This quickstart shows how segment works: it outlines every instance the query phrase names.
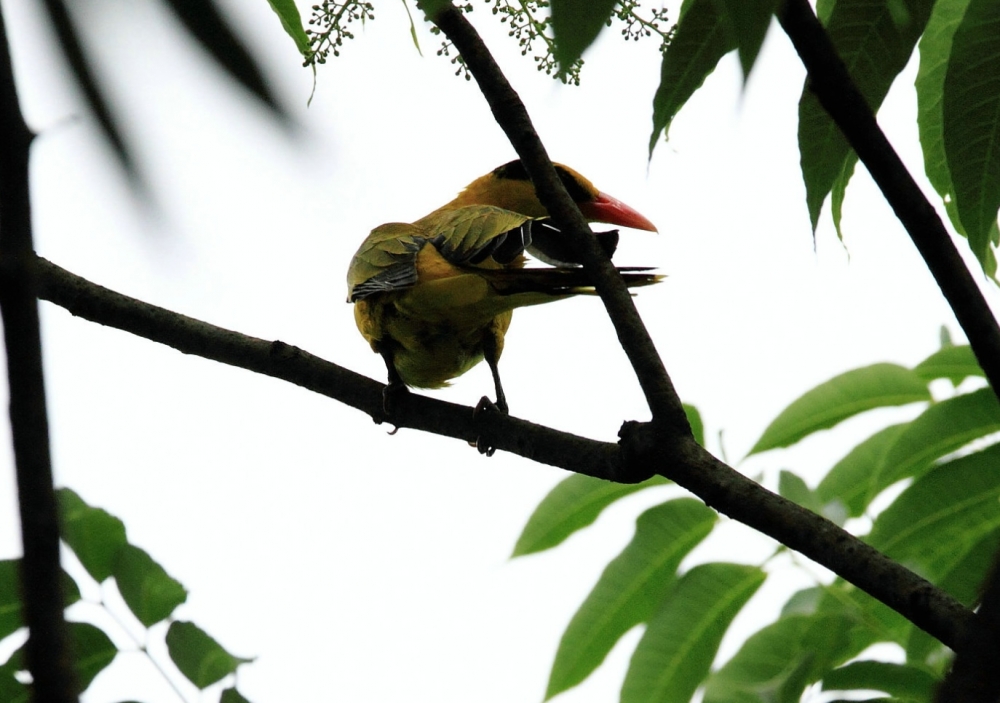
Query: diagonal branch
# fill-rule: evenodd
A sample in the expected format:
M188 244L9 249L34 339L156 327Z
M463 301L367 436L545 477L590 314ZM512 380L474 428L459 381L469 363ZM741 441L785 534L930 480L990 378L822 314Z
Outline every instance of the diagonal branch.
M26 664L32 676L34 700L58 703L76 701L76 682L63 613L64 603L59 555L59 528L52 474L44 384L32 238L29 181L29 150L33 136L22 118L3 16L0 12L0 226L0 300L9 384L9 406L23 547L20 572L24 622L30 631L26 649Z
M405 394L393 410L394 424L473 442L479 436L497 448L543 463L611 481L638 482L656 473L677 482L716 509L798 551L869 593L951 647L955 645L974 615L947 594L832 523L771 492L722 463L697 444L657 430L652 424L628 423L621 430L622 442L616 445L587 439L496 413L481 413L475 418L472 409L414 394ZM179 350L282 379L364 411L378 421L383 419L381 384L281 342L256 339L130 298L82 279L45 260L38 259L39 296L65 308L72 314L162 343Z
M655 422L664 422L672 431L690 434L690 429L679 398L621 277L599 247L581 213L566 191L533 127L527 111L474 28L450 2L425 2L419 4L454 45L477 82L498 123L505 132L531 178L542 203L566 236L593 280L617 333L620 342L633 367Z
M986 301L960 256L940 218L905 167L879 127L874 114L837 53L832 41L806 0L785 0L778 15L779 22L791 40L808 72L809 86L856 152L909 234L955 314L994 392L1000 395L1000 328ZM1000 561L1000 552L994 558L994 571L988 582L981 617L973 619L961 633L957 645L949 644L958 654L955 664L937 700L995 700L1000 683L992 666L1000 656L1000 615L996 612L1000 598L1000 585L996 568Z

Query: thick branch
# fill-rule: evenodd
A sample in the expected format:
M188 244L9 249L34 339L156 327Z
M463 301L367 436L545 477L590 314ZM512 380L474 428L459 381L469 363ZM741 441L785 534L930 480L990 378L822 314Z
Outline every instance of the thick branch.
M778 17L781 25L791 40L808 72L808 85L860 158L915 244L953 311L993 389L1000 393L1000 329L985 300L938 215L903 164L881 130L869 105L853 81L826 32L806 0L786 0Z
M825 519L769 491L720 462L683 434L658 432L653 424L627 423L619 445L594 441L495 413L481 413L474 418L472 409L409 393L394 406L392 419L397 425L470 441L480 436L494 447L546 464L613 481L638 482L656 473L677 482L713 507L815 560L891 607L946 644L954 647L973 615L950 596ZM217 327L107 290L39 259L40 296L88 320L121 329L189 353L279 378L335 399L366 412L378 421L382 420L382 384L280 342L268 342Z
M621 344L633 367L655 422L664 422L677 431L691 432L679 398L621 277L599 247L581 213L567 193L552 164L523 104L497 65L476 31L457 8L448 3L440 3L429 9L431 20L442 30L460 53L490 106L496 120L508 137L534 183L541 201L578 253L606 307Z
M59 552L59 527L52 476L36 292L29 192L29 152L32 136L21 115L3 16L0 12L0 306L7 360L10 398L9 407L21 522L23 553L20 570L23 619L29 630L25 659L33 680L34 700L59 703L77 700L75 676L67 640Z

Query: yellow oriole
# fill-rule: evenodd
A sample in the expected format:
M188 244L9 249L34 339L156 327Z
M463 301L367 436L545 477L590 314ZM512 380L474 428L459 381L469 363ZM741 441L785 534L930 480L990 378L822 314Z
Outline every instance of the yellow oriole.
M348 270L348 302L355 303L355 320L362 335L386 363L389 382L385 394L387 412L391 394L410 387L439 388L485 359L493 374L498 408L506 414L508 409L497 366L514 309L593 292L592 285L550 223L521 161L513 161L470 183L455 199L413 223L386 223L375 228L358 249ZM566 189L588 221L652 231L657 231L650 221L620 201L597 190L591 182L567 166L554 165ZM629 287L653 284L661 278L644 269L620 268ZM607 255L613 254L618 238L617 232L595 233ZM556 267L524 268L524 251Z

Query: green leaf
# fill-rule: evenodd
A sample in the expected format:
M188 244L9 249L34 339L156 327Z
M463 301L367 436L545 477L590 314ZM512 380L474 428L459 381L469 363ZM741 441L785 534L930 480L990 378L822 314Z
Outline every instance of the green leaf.
M640 484L619 484L579 474L573 474L561 482L542 500L528 520L513 550L512 557L522 556L552 548L560 544L573 533L592 524L603 510L614 501L650 486L667 484L666 479L656 476Z
M807 684L816 680L832 666L852 655L848 632L851 628L851 622L838 615L789 615L765 627L750 637L733 658L707 679L703 703L797 703Z
M978 603L981 593L981 587L993 562L993 557L1000 545L1000 530L995 530L982 539L966 553L964 557L939 579L937 585L968 607L973 607ZM932 656L940 659L946 648L936 639L915 626L911 626L905 645L908 661L926 665Z
M918 475L930 466L933 461L977 439L1000 429L1000 405L992 388L983 388L971 393L956 396L931 405L919 416L906 426L884 456L881 473L875 481L882 486L888 486L903 478Z
M566 75L567 71L593 42L608 22L618 0L551 0L551 20L554 42L554 56L558 63L560 75Z
M815 493L824 505L837 500L846 507L849 516L854 517L862 515L872 499L888 486L879 478L888 479L888 474L882 471L885 455L909 423L903 423L888 427L876 433L856 446L829 471L817 487Z
M780 495L816 513L821 513L822 505L813 492L808 487L804 480L796 474L787 470L780 470L778 491Z
M234 688L227 688L221 694L219 703L251 703L243 696Z
M9 560L0 560L0 640L22 627L20 589L20 558ZM67 607L80 600L80 594L78 586L69 574L63 571L63 590L65 603Z
M913 368L914 372L926 382L941 378L945 378L951 381L956 386L969 376L983 377L984 374L970 346L966 345L946 346L937 351Z
M995 445L984 450L941 465L917 480L877 517L867 540L870 544L933 582L952 571L983 538L1000 528L1000 511L996 508L1000 495L1000 445Z
M103 631L90 623L76 622L69 622L68 626L71 639L74 644L74 651L76 658L76 667L78 687L81 692L87 689L95 677L113 661L118 652L117 648Z
M256 59L233 30L226 18L220 11L214 0L202 0L195 2L188 0L164 0L195 41L212 57L219 66L270 110L274 116L285 118L285 114L264 76Z
M934 675L924 669L913 666L866 660L851 663L834 670L822 678L822 690L875 690L899 697L909 697L922 700L930 700L935 688L939 681Z
M831 427L856 414L879 407L895 406L932 399L925 384L913 371L886 362L846 372L810 390L790 405L771 423L747 456L775 448L788 446L817 431Z
M29 688L17 680L14 675L14 671L5 666L0 668L0 699L6 703L30 703L31 697Z
M677 568L683 558L710 533L717 519L716 513L698 500L684 498L670 501L645 511L638 519L635 536L621 553L608 564L598 582L573 617L561 639L546 691L546 700L580 683L601 663L619 638L634 626L649 619L674 582Z
M816 14L822 24L827 25L832 14L835 4L835 0L817 0L816 5Z
M75 554L88 572L96 581L101 582L111 575L117 550L126 544L126 532L122 521L103 510L89 506L72 489L62 488L57 490L62 526L62 538Z
M919 135L924 157L925 172L931 184L942 198L952 198L953 186L944 149L942 117L942 100L945 77L951 52L953 35L965 13L969 0L951 0L936 3L919 43L920 63L915 85L918 103L918 121ZM957 212L951 207L949 214L957 231L964 235L965 231L957 217Z
M19 580L19 559L0 560L0 640L14 632L22 626L20 589Z
M285 31L294 42L297 48L304 58L308 58L312 52L309 42L309 38L304 29L299 11L294 0L268 0L272 9L277 15Z
M120 594L128 607L141 623L147 628L167 618L173 613L174 609L185 601L187 593L182 585L166 573L164 569L143 550L131 545L126 545L119 549L113 572Z
M917 41L926 26L934 0L900 0L900 5L905 11L906 21L900 23L900 13L884 0L838 0L830 13L826 26L831 39L857 86L873 110L877 111L895 78L907 63ZM838 178L844 179L840 187L842 192L851 171L844 166L852 153L848 143L807 85L803 90L799 106L799 144L803 177L807 192L807 203L812 225L815 231L823 203Z
M778 0L717 0L718 10L726 23L729 34L735 38L744 78L746 80L755 62L776 8L778 4Z
M234 656L221 647L215 640L193 623L184 621L174 621L170 626L165 638L170 658L189 681L201 690L235 671L240 664L251 662L253 658L242 658Z
M942 120L945 153L954 188L954 198L958 213L969 239L970 247L984 266L1000 203L1000 5L994 0L970 0L964 15L953 36L950 57L944 80L942 103Z
M661 66L661 80L653 99L653 128L649 145L650 158L661 135L667 136L671 122L680 109L714 69L722 56L736 48L736 41L727 30L726 23L717 11L716 0L689 0L684 6L675 34L663 58Z
M701 446L705 446L704 424L699 410L693 405L683 403L682 405L687 418L692 430L695 441Z
M733 619L767 578L760 568L736 564L710 563L694 567L679 580L649 624L633 655L622 689L621 703L683 703L689 700L708 672L722 638Z

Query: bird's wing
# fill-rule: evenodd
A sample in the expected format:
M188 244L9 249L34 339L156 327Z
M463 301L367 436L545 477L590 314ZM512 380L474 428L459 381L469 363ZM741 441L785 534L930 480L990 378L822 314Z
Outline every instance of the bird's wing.
M417 255L427 240L424 230L416 225L404 223L387 223L375 228L364 241L352 259L348 272L348 302L354 302L376 293L404 289L416 284L417 274L415 264Z
M426 244L431 243L445 261L456 266L481 266L491 268L505 266L515 261L530 244L530 218L507 210L490 206L470 206L449 210L437 211L412 224L388 223L375 228L364 241L352 260L348 273L348 303L360 300L376 293L406 290L418 282L418 254Z
M488 259L502 267L515 261L531 243L530 224L533 218L508 210L492 206L474 205L453 209L437 211L416 222L429 233L429 240L448 262L458 265L487 265Z

